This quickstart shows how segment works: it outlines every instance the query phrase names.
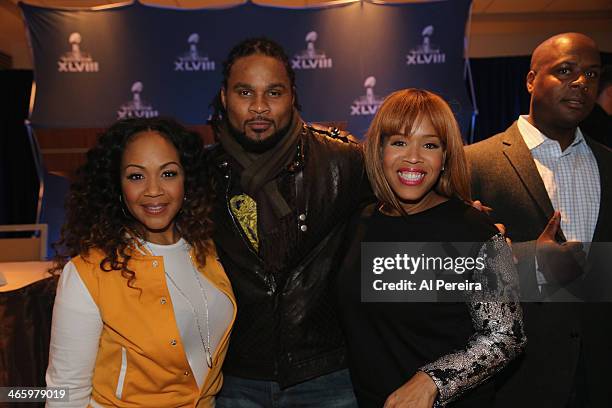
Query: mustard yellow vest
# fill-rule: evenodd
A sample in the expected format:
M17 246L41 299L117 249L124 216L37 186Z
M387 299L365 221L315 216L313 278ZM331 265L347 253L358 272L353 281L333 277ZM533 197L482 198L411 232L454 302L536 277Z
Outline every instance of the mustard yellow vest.
M213 368L209 370L201 389L199 389L191 371L179 333L164 273L163 257L141 255L135 252L128 266L137 274L133 285L143 290L130 289L119 271L104 272L100 268L100 262L104 257L102 252L93 249L86 258L81 256L71 259L99 310L103 324L93 377L92 405L106 407L213 407L214 396L220 390L222 383L221 367L227 351L230 332L236 316L236 302L228 279L214 252L206 258L206 266L197 268L212 284L228 296L234 307L232 320L213 355Z

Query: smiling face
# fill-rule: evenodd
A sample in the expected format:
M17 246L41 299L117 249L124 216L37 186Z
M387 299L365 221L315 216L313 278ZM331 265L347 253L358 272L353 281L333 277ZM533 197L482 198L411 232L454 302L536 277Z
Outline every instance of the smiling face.
M412 130L409 135L397 134L385 137L382 147L383 172L388 183L401 205L408 214L423 211L436 205L446 199L434 191L444 163L444 153L441 142L428 118L423 118Z
M294 99L293 92L288 74L282 62L275 58L259 54L255 54L237 59L232 66L227 82L227 87L221 91L221 100L226 112L231 127L236 131L243 134L249 139L256 142L260 142L269 138L277 132L289 125L292 115Z
M540 45L534 52L532 59L532 68L527 77L527 88L531 96L530 121L541 131L549 137L559 139L557 135L569 132L573 138L573 130L592 110L596 98L599 73L601 68L599 52L592 40L582 35L570 33L554 37Z
M124 150L121 167L121 186L125 205L131 214L144 230L144 237L147 241L160 244L170 244L175 242L179 239L175 226L175 218L183 203L184 191L184 173L180 161L178 152L171 142L156 132L144 131L134 135Z

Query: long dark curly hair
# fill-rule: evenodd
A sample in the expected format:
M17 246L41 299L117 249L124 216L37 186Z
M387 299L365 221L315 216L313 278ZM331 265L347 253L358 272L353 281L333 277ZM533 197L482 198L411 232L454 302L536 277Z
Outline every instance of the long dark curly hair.
M203 143L199 135L186 129L175 120L164 118L137 118L118 121L102 134L93 148L88 151L86 163L78 169L76 181L72 184L66 204L66 221L62 229L61 239L53 246L56 252L51 273L58 274L70 258L80 255L87 257L91 249L97 249L106 254L99 267L105 271L119 271L128 281L128 286L134 288L135 272L129 269L130 252L128 248L134 244L134 238L144 238L143 226L133 218L120 199L122 194L120 173L123 152L135 134L145 131L153 131L165 138L176 148L185 174L184 181L185 200L175 219L176 227L186 241L194 248L198 263L204 266L206 256L211 248L210 239L212 235L212 190L205 164Z

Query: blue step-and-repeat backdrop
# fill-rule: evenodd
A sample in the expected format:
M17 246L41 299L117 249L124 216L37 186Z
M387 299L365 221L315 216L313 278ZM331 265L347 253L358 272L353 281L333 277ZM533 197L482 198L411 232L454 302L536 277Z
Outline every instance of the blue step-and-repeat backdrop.
M442 0L424 3L380 4L360 1L325 7L300 9L263 6L249 3L229 8L186 10L155 7L138 3L96 10L52 9L20 3L27 22L34 55L36 95L31 121L35 126L50 128L106 127L119 118L138 116L172 116L186 124L205 124L210 114L209 105L221 84L222 63L232 46L247 37L266 36L279 42L286 50L296 71L298 92L304 118L310 121L347 121L349 130L359 137L363 135L383 98L392 91L408 87L426 88L441 94L450 102L464 130L468 127L473 111L464 82L464 41L471 0Z

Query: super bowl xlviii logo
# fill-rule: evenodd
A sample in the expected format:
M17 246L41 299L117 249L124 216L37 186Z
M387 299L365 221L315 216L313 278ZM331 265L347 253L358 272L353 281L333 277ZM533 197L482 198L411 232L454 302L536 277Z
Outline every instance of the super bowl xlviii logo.
M132 95L132 100L125 103L121 106L117 112L117 119L134 118L150 118L159 116L159 113L148 103L141 98L141 94L144 88L142 82L137 81L133 84L131 89Z
M189 51L185 53L174 61L174 71L215 71L215 62L208 59L208 57L200 54L197 46L199 42L200 38L197 33L193 33L188 37Z
M82 41L82 37L79 32L74 32L69 35L68 41L71 46L71 50L63 54L57 62L59 72L99 72L99 63L93 60L90 54L81 50L80 45Z
M438 48L430 42L434 31L434 26L430 25L423 29L422 34L423 39L421 44L414 49L410 50L410 53L406 57L406 64L409 65L438 64L445 63L445 59L446 55Z
M383 102L383 98L376 96L374 92L374 87L376 84L376 80L374 76L369 76L364 82L364 86L366 90L366 94L361 96L352 103L351 107L351 111L350 115L353 116L371 115L375 114L377 110Z
M295 55L291 61L293 69L327 69L332 68L333 60L327 57L324 51L316 49L315 46L318 36L317 32L312 31L306 34L305 40L307 44L306 49Z

